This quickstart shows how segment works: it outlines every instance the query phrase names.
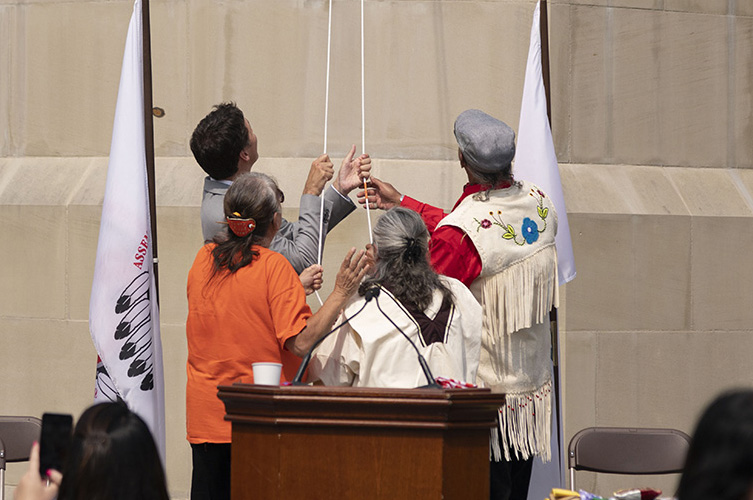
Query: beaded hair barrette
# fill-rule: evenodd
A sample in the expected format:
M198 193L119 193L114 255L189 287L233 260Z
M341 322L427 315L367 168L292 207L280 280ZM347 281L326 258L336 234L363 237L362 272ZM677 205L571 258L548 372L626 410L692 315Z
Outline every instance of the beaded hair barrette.
M231 231L238 237L244 237L253 232L256 226L256 221L252 218L241 218L241 216L238 212L234 212L232 217L226 217L227 223Z

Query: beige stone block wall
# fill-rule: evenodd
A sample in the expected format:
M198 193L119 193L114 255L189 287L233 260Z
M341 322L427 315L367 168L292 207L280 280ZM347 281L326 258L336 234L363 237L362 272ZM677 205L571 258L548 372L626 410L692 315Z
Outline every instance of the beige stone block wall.
M9 154L10 150L10 139L11 111L10 107L13 77L13 70L11 72L13 48L16 42L15 7L0 4L0 68L4 69L0 73L0 155L5 156Z
M750 375L753 266L748 256L753 230L753 3L746 0L549 0L553 128L570 220L578 277L564 288L560 314L566 442L580 428L591 425L666 426L691 431L700 410L720 389L753 385ZM0 0L0 229L6 236L6 257L0 268L0 345L0 413L37 415L50 410L80 414L92 399L95 354L88 333L88 307L117 86L131 1ZM186 274L202 241L198 219L203 174L191 158L187 139L198 120L217 102L234 99L247 114L259 138L261 158L255 169L276 175L286 195L285 217L296 218L297 200L310 163L323 149L327 0L151 1L154 103L167 111L155 124L161 316L166 385L168 477L173 498L187 498L191 454L184 437ZM451 123L466 108L479 107L517 127L533 0L366 0L366 145L374 159L374 173L420 200L450 208L465 180L457 163ZM328 150L337 164L353 142L361 149L359 2L334 0ZM359 210L331 232L326 244L324 295L331 290L335 272L347 249L368 242L366 212ZM625 486L654 485L672 492L677 478L626 478L580 473L579 486L604 495ZM8 466L9 494L24 466Z
M573 20L571 122L580 124L572 129L572 153L576 162L594 162L704 166L751 166L751 148L733 139L750 128L750 104L739 107L739 94L727 91L739 85L750 89L750 68L729 51L731 42L749 55L744 40L750 40L749 19L736 19L732 28L728 17L680 12L661 12L637 9L599 9L585 7L573 7L570 16Z
M696 176L695 169L654 169L646 167L563 165L564 183L571 209L570 217L579 277L568 286L560 320L563 345L566 437L588 425L671 426L690 431L697 413L718 390L735 385L749 385L748 374L750 308L743 307L751 292L751 267L743 249L751 245L751 208L740 201L747 190L730 197L729 172L714 169L706 180L721 210L707 199L706 210L722 212L736 208L740 212L732 217L713 212L692 218L687 207L704 205L694 191L679 191L671 180ZM43 265L48 254L24 251L21 244L4 272L17 269L23 281L1 280L0 294L10 304L0 318L0 324L13 350L2 350L4 371L25 382L4 393L1 404L19 413L37 414L52 409L79 414L91 399L94 354L87 334L88 301L98 230L100 202L88 195L104 189L103 161L83 160L77 193L52 211L40 205L1 203L4 229L29 232L25 219L44 220L38 249L60 248L57 265ZM168 472L173 493L179 498L187 492L191 458L184 440L185 278L200 241L197 194L202 175L195 169L183 170L190 162L183 158L158 159L159 226L162 334L165 363L168 433ZM401 162L381 160L374 166L377 173L418 198L444 206L451 205L460 182L454 162L445 162ZM325 295L329 292L339 260L351 245L361 246L367 242L365 211L359 211L330 233L325 250ZM44 158L23 167L43 192L53 192L57 178L43 175L73 161ZM579 484L596 492L634 483L589 479L586 473ZM443 173L447 186L416 183L417 174ZM609 174L623 189L611 190L588 173ZM267 172L279 173L283 161L261 159ZM2 185L9 186L6 177L19 171L2 167ZM29 373L29 367L44 365L44 375ZM658 485L671 490L674 478L660 480ZM304 176L307 165L299 165L292 178ZM600 214L588 208L604 200ZM18 478L18 468L9 472L9 483ZM285 216L295 218L295 207L287 207ZM676 184L696 188L693 182Z
M751 172L692 168L657 168L626 166L569 166L564 168L578 276L567 288L565 339L566 436L572 436L578 429L594 425L675 427L691 433L700 410L720 391L734 387L751 386L749 357L753 348L750 341L751 312L749 307L751 262L743 250L750 244L752 205L749 186L742 181ZM591 491L610 491L633 484L653 484L669 492L676 487L676 478L635 478L579 473L579 486ZM609 200L598 214L595 209L603 195ZM614 180L609 187L603 181L607 176ZM579 180L580 190L574 189L574 178Z

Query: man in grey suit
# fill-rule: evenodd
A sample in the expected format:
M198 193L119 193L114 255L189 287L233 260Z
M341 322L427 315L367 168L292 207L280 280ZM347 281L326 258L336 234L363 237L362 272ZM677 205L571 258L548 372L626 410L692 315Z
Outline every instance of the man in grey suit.
M332 186L322 193L325 185L333 177L334 169L328 155L323 154L313 162L300 200L299 219L295 222L283 220L279 231L272 241L270 249L280 253L290 262L298 274L318 262L321 195L325 198L322 243L327 232L354 210L355 206L348 196L351 191L363 183L363 178L368 178L371 165L370 157L366 153L356 158L354 145L344 160ZM243 173L249 172L258 158L257 139L250 125L239 108L233 103L223 103L216 106L196 127L191 138L190 145L196 161L208 175L205 180L201 212L202 229L205 243L210 242L224 227L224 195L234 179Z

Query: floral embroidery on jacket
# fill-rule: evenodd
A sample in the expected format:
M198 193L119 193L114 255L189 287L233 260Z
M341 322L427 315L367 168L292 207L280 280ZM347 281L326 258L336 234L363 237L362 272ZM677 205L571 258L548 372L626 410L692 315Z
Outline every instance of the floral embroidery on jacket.
M495 226L502 228L505 232L500 236L506 240L511 240L520 246L527 244L533 244L538 240L539 234L545 232L547 227L547 218L549 214L549 207L544 207L543 200L546 196L542 191L537 188L530 188L529 196L535 199L537 203L537 216L544 223L540 229L536 221L528 217L524 218L521 225L521 234L517 233L515 228L512 224L506 223L502 217L502 211L498 210L496 212L490 211L489 214L491 220L486 218L481 220L474 218L474 221L477 225L477 232L483 229L489 229Z
M537 224L529 218L527 217L523 219L522 230L523 236L527 243L530 244L534 243L539 238L538 228Z

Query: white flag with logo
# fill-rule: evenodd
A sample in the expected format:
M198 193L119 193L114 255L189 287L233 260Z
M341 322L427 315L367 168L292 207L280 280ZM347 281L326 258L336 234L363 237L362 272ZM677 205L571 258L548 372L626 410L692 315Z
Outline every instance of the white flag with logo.
M558 216L558 229L556 240L560 284L564 284L572 280L576 274L571 238L560 175L550 127L547 115L547 103L542 74L540 24L539 26L540 5L538 1L534 13L523 93L514 168L516 177L527 180L537 185L552 199Z
M147 174L144 117L142 3L136 0L127 36L117 101L93 282L90 300L89 327L101 364L98 363L95 402L121 399L148 424L164 462L165 439L164 386L159 320L152 255L152 242Z

